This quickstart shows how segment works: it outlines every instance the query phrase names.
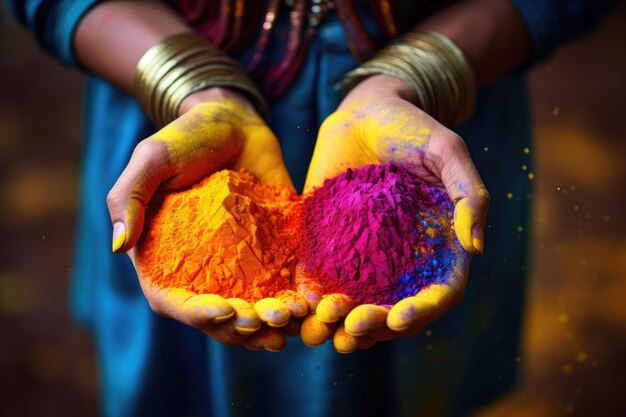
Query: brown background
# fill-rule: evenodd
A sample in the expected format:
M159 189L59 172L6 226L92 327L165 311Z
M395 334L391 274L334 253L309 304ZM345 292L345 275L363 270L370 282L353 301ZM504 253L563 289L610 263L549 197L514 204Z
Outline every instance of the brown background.
M479 416L626 416L624 393L626 365L626 185L626 147L624 123L626 119L626 8L623 4L592 35L565 48L530 73L535 119L535 142L530 151L536 159L532 250L533 264L527 306L523 355L519 359L523 376L516 391L481 412ZM94 348L87 333L74 325L68 314L67 288L72 256L81 145L80 134L81 76L64 68L39 52L27 33L9 18L5 9L0 6L0 330L0 416L88 416L97 414L97 377Z

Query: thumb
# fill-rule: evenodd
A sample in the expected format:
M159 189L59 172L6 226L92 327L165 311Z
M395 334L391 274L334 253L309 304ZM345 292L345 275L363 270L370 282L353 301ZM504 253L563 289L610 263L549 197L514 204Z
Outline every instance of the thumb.
M166 153L163 145L157 142L152 142L145 140L137 145L128 164L108 194L106 199L113 227L112 251L116 253L126 252L134 246L141 234L144 225L145 209L163 178L160 161L164 161Z
M437 159L442 182L454 204L454 226L457 237L463 249L472 254L482 254L484 249L484 228L490 200L489 194L471 158L464 141L455 134L445 147L443 152Z

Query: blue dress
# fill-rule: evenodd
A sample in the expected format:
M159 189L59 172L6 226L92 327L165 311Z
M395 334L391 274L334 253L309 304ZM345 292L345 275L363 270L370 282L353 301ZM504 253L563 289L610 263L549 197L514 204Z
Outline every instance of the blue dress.
M347 355L336 354L330 342L319 348L309 348L292 338L287 349L279 353L250 352L241 347L225 347L205 337L201 332L153 314L140 289L132 265L126 256L110 252L111 224L104 199L128 161L135 145L155 130L134 99L100 79L88 75L85 92L84 155L71 309L77 319L92 331L97 345L101 380L101 409L104 416L370 416L463 415L512 388L518 368L520 329L528 264L527 252L532 162L525 150L531 139L529 105L523 73L514 73L479 91L477 110L472 119L455 129L465 140L492 198L486 233L486 255L474 258L464 302L417 336L378 344L371 349ZM323 22L308 51L304 65L289 88L272 103L270 126L281 141L285 161L296 185L302 186L320 124L338 105L340 97L335 84L358 63L352 58L337 17L332 15ZM533 62L546 56L560 43L592 25L607 7L602 1L513 1L526 21L533 45ZM8 1L18 19L30 27L43 47L72 65L76 65L70 41L76 25L95 0L61 1ZM267 53L278 60L280 49L273 38ZM277 24L284 24L284 13Z

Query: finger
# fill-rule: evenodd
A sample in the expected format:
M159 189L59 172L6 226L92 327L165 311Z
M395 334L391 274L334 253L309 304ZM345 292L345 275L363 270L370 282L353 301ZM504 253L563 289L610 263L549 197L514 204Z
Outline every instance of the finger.
M164 178L165 174L160 168L165 160L166 156L165 146L158 141L144 140L137 145L128 164L108 194L106 200L113 228L112 251L118 253L125 252L134 246L140 236L144 225L145 209L152 197Z
M454 204L454 227L461 246L469 253L478 254L482 253L484 249L484 228L490 200L489 194L471 158L464 141L459 137L449 133L446 141L438 141L432 140L429 146L429 152L437 152L440 156L434 159L435 170L439 170L442 182Z
M218 324L203 330L205 334L223 344L230 346L235 346L244 343L249 337L249 335L239 333L236 328L235 320L231 319L223 323Z
M369 335L374 332L380 332L387 328L386 322L389 311L389 308L371 304L364 304L356 307L346 316L344 325L346 332L354 336L358 336Z
M389 312L387 319L387 326L392 330L398 332L417 332L453 307L460 299L459 290L444 284L433 284L412 297L406 298L400 301L393 306Z
M304 344L308 346L319 346L328 340L333 337L337 324L332 322L331 324L322 322L317 318L315 314L309 314L303 321L301 327L301 337Z
M275 298L283 302L288 308L291 316L298 317L304 317L308 312L309 305L306 298L295 291L291 290L283 290L276 294L275 293Z
M296 285L297 292L303 296L309 305L309 311L315 312L318 305L324 294L324 288L319 282L312 277L304 265L298 264L296 267L295 277L294 278Z
M145 295L153 311L159 315L171 318L188 325L202 330L210 328L215 324L224 322L231 318L236 312L233 308L223 297L213 294L196 294L186 290L180 289L165 289L151 285L148 281L140 278L140 282Z
M263 326L258 332L250 336L242 343L244 347L254 351L262 350L272 352L278 352L285 349L287 345L286 337L282 331L278 329L266 326Z
M358 349L365 349L369 348L375 344L375 340L366 336L358 336L360 337L353 336L346 332L343 324L340 324L335 333L333 339L333 344L336 351L343 354L347 354L353 352Z
M290 319L290 320L287 325L282 328L282 329L285 334L286 335L290 337L294 337L299 335L301 331L302 321L301 319L294 318Z
M348 295L336 293L325 296L319 303L316 310L316 313L319 320L326 323L331 323L339 321L347 315L354 307L354 302Z
M239 298L228 298L226 301L232 306L235 311L235 316L233 320L233 324L236 331L241 334L248 335L258 331L261 327L261 320L249 302Z
M269 297L257 301L254 305L254 310L262 321L267 323L270 327L280 327L284 326L288 323L290 316L290 310L283 302L275 298Z

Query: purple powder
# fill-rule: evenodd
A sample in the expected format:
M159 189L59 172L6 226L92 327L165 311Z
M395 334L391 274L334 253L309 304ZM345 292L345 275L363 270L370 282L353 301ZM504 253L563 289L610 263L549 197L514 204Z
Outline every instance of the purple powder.
M442 280L453 266L460 249L452 228L453 206L446 193L428 184L405 169L392 163L381 165L368 165L360 169L350 170L341 175L328 180L305 200L303 217L305 237L299 258L305 266L324 286L327 293L346 293L358 303L393 304L401 299L413 295L429 284Z

